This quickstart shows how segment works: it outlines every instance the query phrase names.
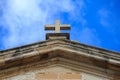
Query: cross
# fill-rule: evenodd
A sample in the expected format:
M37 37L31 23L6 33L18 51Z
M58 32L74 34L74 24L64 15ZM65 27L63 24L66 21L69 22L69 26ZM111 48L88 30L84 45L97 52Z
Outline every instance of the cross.
M45 30L55 30L55 33L60 33L60 30L70 30L70 25L68 24L61 25L59 20L56 20L56 24L54 25L45 25Z

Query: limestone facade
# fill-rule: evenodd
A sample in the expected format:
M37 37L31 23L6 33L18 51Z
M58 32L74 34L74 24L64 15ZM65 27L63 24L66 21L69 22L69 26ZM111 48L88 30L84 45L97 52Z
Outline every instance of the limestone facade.
M26 72L26 73L11 77L12 78L4 79L5 80L111 80L109 79L95 75L90 74L82 72L75 71L71 69L66 68L58 66L50 66L52 67L48 66L50 67L45 68L41 70L42 69L35 70L31 71L33 70Z

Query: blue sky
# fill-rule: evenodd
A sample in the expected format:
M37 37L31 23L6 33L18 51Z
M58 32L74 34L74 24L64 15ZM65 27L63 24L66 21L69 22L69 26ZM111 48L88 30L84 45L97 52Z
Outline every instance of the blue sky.
M0 50L2 50L15 47L33 43L36 42L45 40L45 36L44 25L47 24L54 24L55 20L59 19L60 20L62 24L71 24L71 29L70 33L71 37L71 40L75 40L79 42L98 47L104 48L106 49L115 51L120 52L120 4L119 6L120 1L118 0L0 0Z

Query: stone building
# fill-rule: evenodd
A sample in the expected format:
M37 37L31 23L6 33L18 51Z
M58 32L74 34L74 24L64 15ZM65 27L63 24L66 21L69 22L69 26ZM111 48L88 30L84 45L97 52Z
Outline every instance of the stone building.
M57 21L56 25L46 25L45 28L47 30L54 30L57 32L55 33L47 33L46 36L46 40L32 44L19 47L11 49L0 51L0 80L120 80L120 53L115 52L99 48L91 46L74 41L69 40L69 33L60 33L60 29L67 30L65 29L70 29L70 25L60 25L59 21Z

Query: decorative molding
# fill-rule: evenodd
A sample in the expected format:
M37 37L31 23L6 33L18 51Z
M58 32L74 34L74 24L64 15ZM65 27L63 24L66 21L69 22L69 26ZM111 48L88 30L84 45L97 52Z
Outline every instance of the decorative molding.
M20 74L24 74L24 72L31 70L41 69L48 66L53 65L60 65L66 66L69 68L73 69L73 68L79 71L87 72L93 74L102 76L107 77L111 79L114 75L120 76L120 53L110 51L99 48L94 47L83 44L76 42L63 39L52 39L54 40L49 40L32 44L7 50L3 51L0 51L0 75L1 79L13 76Z

